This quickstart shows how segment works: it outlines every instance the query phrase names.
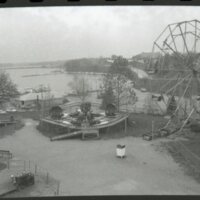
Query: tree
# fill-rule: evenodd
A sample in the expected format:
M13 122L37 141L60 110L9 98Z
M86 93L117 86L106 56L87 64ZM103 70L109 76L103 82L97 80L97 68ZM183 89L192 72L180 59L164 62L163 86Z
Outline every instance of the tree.
M114 74L118 74L123 75L129 79L134 79L135 77L135 75L129 67L129 64L127 59L122 57L123 56L116 56L110 68L109 69L109 73Z
M102 96L102 106L101 104L102 109L105 109L108 104L115 104L115 98L113 89L111 84L110 83L106 89L105 87L105 90Z
M3 102L9 101L13 98L16 98L19 94L18 89L17 91L17 86L13 83L10 77L6 72L0 71L0 104L5 103Z
M85 102L80 105L81 110L84 114L86 116L88 112L92 111L91 110L91 105L92 107L91 102Z
M115 97L117 104L117 109L120 110L120 106L131 104L134 104L136 100L136 96L132 83L132 81L127 79L127 77L123 75L119 74L115 75L114 75L112 79L112 83Z
M107 73L104 77L103 82L103 86L102 86L104 93L103 91L102 100L102 106L105 106L105 103L113 103L117 105L117 107L118 111L122 105L134 104L136 100L136 95L134 91L133 84L133 77L135 76L128 66L128 60L120 56L117 57L115 57L115 59L113 63L110 68L109 73Z
M62 118L63 114L63 112L62 108L59 107L59 106L55 106L51 108L49 112L52 119L58 120Z
M115 58L114 56L114 61L112 65L112 67L119 67L128 66L128 60L127 59L122 57L123 56L116 56Z
M69 85L75 94L80 98L82 102L85 102L86 97L89 95L89 84L86 80L84 76L82 76L80 77L75 75L73 78L73 81L69 83Z

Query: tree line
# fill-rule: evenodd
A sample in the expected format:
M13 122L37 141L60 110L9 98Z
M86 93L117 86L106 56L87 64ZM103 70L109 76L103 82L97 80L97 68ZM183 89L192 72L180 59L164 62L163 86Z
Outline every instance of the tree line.
M107 73L109 67L109 63L108 63L106 58L83 58L79 59L76 59L67 61L64 66L66 70L66 71L71 72L92 72L103 73Z

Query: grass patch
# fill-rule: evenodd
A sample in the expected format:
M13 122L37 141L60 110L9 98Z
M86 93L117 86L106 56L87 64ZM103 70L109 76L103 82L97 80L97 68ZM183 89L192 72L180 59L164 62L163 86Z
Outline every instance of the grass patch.
M185 146L187 146L187 148L198 156L200 157L200 144L199 146L200 142L200 133L195 133L193 137L186 141L181 142L184 143Z
M168 142L164 144L164 145L174 160L176 162L180 165L186 174L192 177L199 183L200 183L200 168L199 161L194 157L189 154L188 154L181 148L180 144L175 141L171 142ZM199 144L200 140L193 141L189 140L190 141L181 141L186 147L188 149L193 153L199 157L200 155L200 149Z
M143 135L144 133L151 132L152 128L152 121L154 121L154 130L160 129L162 127L167 123L167 118L166 120L163 116L157 115L153 115L140 113L140 114L135 113L131 113L129 117L129 121L131 122L132 120L134 123L134 125L128 128L128 135L136 136L139 137Z
M152 131L152 121L154 121L154 130L155 130L159 129L165 125L167 121L163 116L157 115L152 115L140 113L140 114L135 113L131 113L128 119L128 124L127 131L125 134L124 129L124 122L121 123L113 127L110 127L107 133L105 129L100 132L101 138L105 139L122 138L127 136L140 137L144 134Z

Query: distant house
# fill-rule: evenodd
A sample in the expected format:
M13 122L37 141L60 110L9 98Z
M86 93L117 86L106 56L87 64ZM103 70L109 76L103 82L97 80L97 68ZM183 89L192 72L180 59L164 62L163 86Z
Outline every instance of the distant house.
M106 61L109 63L113 63L115 61L112 59L107 59Z
M129 63L132 67L139 68L143 69L145 66L145 62L142 60L135 60L131 59L133 60L129 61Z
M32 93L28 93L23 95L22 95L16 100L18 104L18 107L22 108L23 107L30 106L34 106L39 99L41 98L40 94Z
M159 52L143 52L135 56L133 56L134 61L135 60L141 60L153 58L154 59L158 59L160 57L161 53Z
M143 52L139 54L132 57L132 62L133 66L140 68L145 68L146 70L149 64L150 58L153 63L154 63L158 60L161 55L161 53L159 52Z
M40 93L29 93L27 94L22 95L17 99L16 100L17 104L19 108L34 108L38 106L42 106L41 105L43 101L46 102L50 102L51 100L52 105L58 105L63 103L63 97L46 96L44 92L43 95Z

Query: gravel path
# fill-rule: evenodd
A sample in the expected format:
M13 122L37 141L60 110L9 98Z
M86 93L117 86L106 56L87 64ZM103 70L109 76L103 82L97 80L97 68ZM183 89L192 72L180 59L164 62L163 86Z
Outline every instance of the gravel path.
M52 176L60 181L60 195L124 195L169 194L173 195L178 194L200 194L200 185L190 177L184 174L183 170L173 160L168 154L164 152L156 151L151 142L144 141L140 138L127 137L120 139L101 140L93 141L82 141L78 139L50 142L50 140L38 132L35 128L37 122L30 120L26 120L26 124L24 128L16 132L14 135L5 137L0 140L0 145L2 149L9 149L14 155L16 159L18 158L35 161L40 166L47 169ZM127 157L123 159L116 158L115 153L116 144L126 144Z

